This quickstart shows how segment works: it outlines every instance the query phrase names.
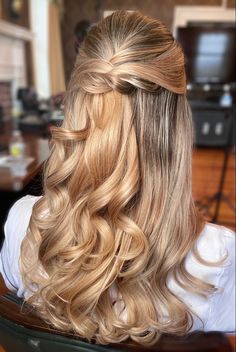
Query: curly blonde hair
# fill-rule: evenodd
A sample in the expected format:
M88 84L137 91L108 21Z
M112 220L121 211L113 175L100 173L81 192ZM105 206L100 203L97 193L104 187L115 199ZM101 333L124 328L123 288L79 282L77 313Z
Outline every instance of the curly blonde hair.
M188 273L185 267L186 255L192 250L204 224L193 203L191 188L192 123L190 110L185 96L186 84L183 52L165 26L159 21L134 12L119 11L104 19L90 30L79 52L65 99L65 118L62 128L52 128L52 147L45 171L44 194L34 206L27 234L21 247L21 267L24 283L31 293L28 302L36 307L41 316L57 328L65 331L72 330L79 336L103 344L131 339L145 345L154 343L162 333L185 334L192 326L192 312L168 287L168 281L171 276L185 289L206 295L215 288Z

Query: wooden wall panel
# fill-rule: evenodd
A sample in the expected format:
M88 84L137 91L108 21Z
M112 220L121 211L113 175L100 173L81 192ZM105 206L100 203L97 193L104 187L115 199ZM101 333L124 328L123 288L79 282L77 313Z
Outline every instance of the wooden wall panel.
M230 8L235 8L236 6L236 1L234 0L228 0L227 3L227 7Z
M64 56L65 70L65 75L67 82L70 76L74 63L76 54L75 53L75 48L74 33L73 33L75 26L79 21L84 19L89 20L93 22L97 21L97 2L93 0L80 1L72 0L65 0L64 3L64 7L61 32L62 34L62 44Z

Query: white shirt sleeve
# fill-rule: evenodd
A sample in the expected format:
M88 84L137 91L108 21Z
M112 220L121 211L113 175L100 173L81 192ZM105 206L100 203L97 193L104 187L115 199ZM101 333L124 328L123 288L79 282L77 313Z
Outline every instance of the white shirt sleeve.
M24 237L25 237L32 211L33 206L40 197L29 196L25 196L19 200L14 204L10 210L4 227L5 237L0 253L0 272L8 289L17 293L18 296L21 297L25 295L25 290L22 282L21 277L19 270L19 265L20 249L21 243Z
M190 308L193 314L193 322L192 331L198 330L211 331L220 331L229 333L235 331L235 233L224 227L209 223L205 226L196 243L198 252L203 259L210 263L217 263L214 265L206 265L199 262L190 250L185 262L187 271L195 277L200 279L213 285L217 288L216 292L212 293L208 297L201 296L197 293L191 292L178 285L172 277L168 284L169 288ZM225 262L217 264L221 260L226 257Z
M236 250L235 233L223 227L220 235L223 241L227 256L227 258L218 277L216 284L218 291L210 297L210 302L209 317L206 326L206 330L210 330L221 331L230 333L236 331L236 309L235 280L235 252Z

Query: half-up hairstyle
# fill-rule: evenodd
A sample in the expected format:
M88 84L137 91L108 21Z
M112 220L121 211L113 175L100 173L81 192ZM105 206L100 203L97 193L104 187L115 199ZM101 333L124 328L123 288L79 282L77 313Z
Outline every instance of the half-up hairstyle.
M30 293L28 302L36 307L41 316L58 329L74 331L78 336L104 344L121 341L130 338L145 345L154 343L162 333L184 334L192 327L192 313L182 300L174 294L167 285L171 276L179 285L198 294L206 295L215 288L189 274L185 267L185 259L190 250L194 250L194 245L204 224L193 205L191 187L192 119L185 95L186 85L183 54L179 45L161 22L134 12L114 12L92 28L80 49L65 99L65 119L62 128L52 128L52 147L45 171L44 194L34 207L27 234L21 247L21 269L24 282Z

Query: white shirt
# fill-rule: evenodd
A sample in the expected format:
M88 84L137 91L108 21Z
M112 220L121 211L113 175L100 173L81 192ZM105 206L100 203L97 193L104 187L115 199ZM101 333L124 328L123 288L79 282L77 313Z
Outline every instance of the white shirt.
M220 226L211 224L207 224L197 240L197 247L200 254L203 259L214 262L220 259L227 253L227 258L222 266L208 266L200 264L190 251L186 259L186 268L192 275L212 284L218 288L217 292L210 295L207 299L183 289L172 278L168 283L169 288L187 304L194 313L194 324L192 330L234 332L235 330L235 233L227 228ZM5 226L5 239L0 254L0 271L7 287L11 290L16 292L18 296L25 297L27 293L22 282L19 269L20 244L26 233L32 211L33 206L40 197L26 196L17 201L10 210Z

